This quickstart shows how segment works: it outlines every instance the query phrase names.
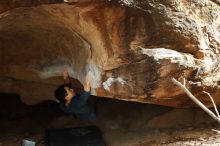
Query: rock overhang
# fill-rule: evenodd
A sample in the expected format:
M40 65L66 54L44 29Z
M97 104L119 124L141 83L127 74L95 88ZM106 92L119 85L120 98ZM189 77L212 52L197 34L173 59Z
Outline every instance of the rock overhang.
M34 95L37 102L45 99L45 94L49 100L53 98L53 90L60 81L48 80L44 78L51 78L62 75L60 73L63 67L67 66L72 77L83 83L85 75L88 70L92 70L94 77L92 85L92 94L95 95L125 100L165 105L169 106L182 107L193 106L188 101L187 97L183 97L183 92L172 84L171 79L173 77L180 79L185 78L193 83L198 82L202 84L187 84L191 91L202 98L201 90L211 90L218 103L217 95L219 94L217 89L219 77L218 72L218 53L219 45L218 40L212 40L216 37L210 37L212 41L207 41L206 33L202 32L201 28L205 26L209 22L202 21L203 26L198 18L197 21L195 16L200 14L195 12L192 16L186 18L186 5L181 9L175 3L171 6L166 3L161 3L161 6L168 10L166 15L160 12L159 2L149 1L147 11L140 6L137 7L142 9L129 8L122 6L97 2L92 2L84 4L76 4L72 5L62 4L45 5L27 8L18 8L14 10L3 13L0 18L1 28L0 43L1 41L1 60L3 69L1 73L2 80L6 80L13 79L21 85L23 81L29 84L34 84L31 90L40 89L40 83L50 86L50 90L42 92L42 95L32 93L28 94L22 86L16 88L13 90L25 96L24 100L30 100ZM7 91L10 86L2 85L1 91ZM214 49L209 49L211 45Z

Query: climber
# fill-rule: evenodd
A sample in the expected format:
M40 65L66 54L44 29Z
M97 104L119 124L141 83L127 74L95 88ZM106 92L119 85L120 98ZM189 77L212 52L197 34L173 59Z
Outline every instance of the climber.
M69 74L67 69L64 69L63 74L64 80L64 84L58 87L55 91L55 96L59 101L59 103L61 110L67 113L71 114L78 119L83 120L95 120L96 118L96 116L94 108L88 101L88 99L90 95L90 84L92 76L90 71L87 73L84 84L84 89L73 89L72 84L71 85Z

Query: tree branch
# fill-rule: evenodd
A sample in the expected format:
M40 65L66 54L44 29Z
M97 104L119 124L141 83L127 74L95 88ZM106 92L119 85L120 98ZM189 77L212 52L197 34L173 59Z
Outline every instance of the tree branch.
M174 78L172 78L172 82L182 89L189 97L191 99L201 108L215 120L219 123L220 123L220 118L219 118L210 110L202 103L193 95L192 94L189 90L178 81Z
M207 94L212 102L213 105L216 113L217 117L220 118L219 113L217 109L216 105L211 95L209 95L211 94L205 91L202 92L206 94Z

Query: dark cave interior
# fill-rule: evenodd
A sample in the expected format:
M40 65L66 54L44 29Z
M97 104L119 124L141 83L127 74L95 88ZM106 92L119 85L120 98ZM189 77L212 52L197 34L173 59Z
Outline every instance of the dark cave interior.
M60 111L58 103L54 101L47 101L34 105L25 105L20 99L19 95L2 93L0 95L2 100L0 104L0 140L1 146L19 145L23 139L30 139L36 142L44 139L45 129L50 128L64 128L86 126L94 125L100 128L102 132L107 145L117 145L118 143L125 144L133 143L129 140L131 135L136 143L142 142L146 145L154 144L158 144L156 138L161 137L161 133L168 135L173 135L174 131L178 131L190 128L198 129L216 126L216 123L200 110L196 108L192 109L175 109L168 107L129 102L104 98L91 97L91 101L96 101L98 104L98 115L96 121L84 121L75 119L72 115L68 115ZM150 134L152 137L148 139L141 139L139 138L135 139L135 137L146 136ZM195 119L188 119L194 115ZM40 145L44 145L44 141L41 141ZM197 122L193 121L197 119ZM153 133L153 137L150 133Z

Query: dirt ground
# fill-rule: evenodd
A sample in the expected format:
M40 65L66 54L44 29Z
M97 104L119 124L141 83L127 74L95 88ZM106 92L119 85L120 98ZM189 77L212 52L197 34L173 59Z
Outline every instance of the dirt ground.
M29 106L22 104L18 96L1 94L0 97L5 100L1 102L0 107L0 146L20 146L22 139L26 138L38 141L43 138L45 128L62 128L95 125L100 128L103 134L103 137L107 144L107 146L155 146L159 145L174 146L196 146L194 145L213 146L220 145L220 134L214 130L220 130L220 126L202 111L196 108L190 109L176 109L160 106L146 104L134 103L108 99L98 99L98 113L97 120L93 121L84 121L76 120L73 116L62 113L58 108L58 104L52 101L46 101L38 105L33 106ZM43 145L42 143L37 146Z

